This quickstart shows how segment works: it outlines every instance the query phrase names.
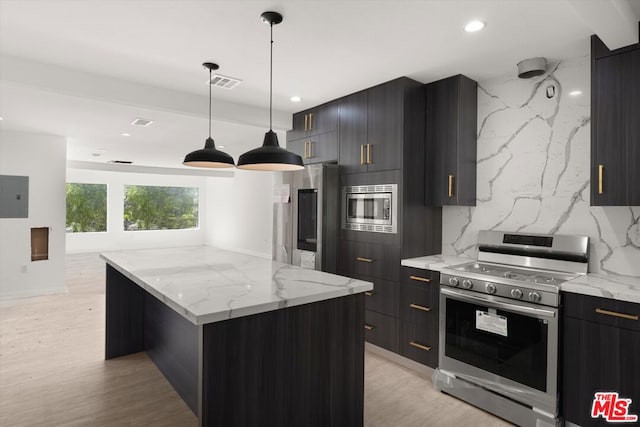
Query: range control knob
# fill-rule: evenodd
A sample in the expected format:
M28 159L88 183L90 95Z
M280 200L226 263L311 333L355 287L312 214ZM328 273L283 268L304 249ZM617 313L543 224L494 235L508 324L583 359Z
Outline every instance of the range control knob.
M466 289L471 289L473 286L473 282L469 279L464 279L462 283L462 287Z
M528 300L535 303L539 302L541 299L541 298L540 294L534 291L533 292L529 292L528 296Z
M488 294L495 294L497 290L495 285L492 283L487 283L485 289Z
M456 277L450 277L448 281L451 286L457 287L459 283L459 279Z
M522 298L523 294L523 292L521 289L515 288L516 289L512 289L510 293L512 297L518 299Z

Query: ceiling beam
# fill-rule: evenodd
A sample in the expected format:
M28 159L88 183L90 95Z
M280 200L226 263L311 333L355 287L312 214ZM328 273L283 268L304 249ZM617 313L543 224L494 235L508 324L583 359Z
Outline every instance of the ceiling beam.
M112 77L85 72L10 56L3 55L0 64L0 80L46 91L84 98L184 115L207 118L209 110L202 108L208 104L208 97L129 81ZM212 118L233 123L268 128L268 109L221 100L217 100L213 105ZM273 110L273 128L284 130L291 128L291 114L281 111Z
M628 1L633 0L566 0L574 11L585 23L605 44L610 50L614 50L623 47L639 42L639 27L638 23L640 17L636 16Z

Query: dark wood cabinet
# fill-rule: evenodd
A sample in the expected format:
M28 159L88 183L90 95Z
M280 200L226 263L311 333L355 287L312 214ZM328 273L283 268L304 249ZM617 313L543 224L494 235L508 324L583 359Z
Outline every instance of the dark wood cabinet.
M397 318L383 314L367 310L365 310L365 323L364 327L365 331L365 340L373 344L399 354L399 322Z
M400 353L404 356L418 362L434 368L438 367L439 287L439 272L406 267L402 267L400 291Z
M337 130L339 106L337 102L333 101L298 113L293 114L293 124L292 129L287 132L287 141L291 141L301 139L307 137Z
M577 294L565 293L563 297L564 310L563 321L562 406L563 415L566 420L584 427L608 425L603 418L592 418L591 413L595 392L618 392L619 398L632 399L629 409L630 414L640 415L640 320L640 304L636 304Z
M599 38L594 35L591 39L592 56L591 105L591 206L633 206L640 205L640 131L640 57L640 44L613 51L609 51Z
M475 206L476 202L477 123L477 83L461 74L425 85L426 166L425 203L430 206L456 205Z
M331 162L336 162L338 159L338 135L337 131L334 131L307 137L293 141L288 141L287 145L287 149L301 156L305 164L309 164Z
M360 242L347 240L342 240L339 246L340 254L338 261L338 271L350 275L361 275L393 281L397 282L400 269L400 249L394 246Z
M361 91L343 98L339 100L340 107L339 120L339 158L340 170L342 174L349 174L367 171L366 157L367 131L367 116L368 91Z
M341 99L339 127L340 133L340 162L342 174L402 169L403 164L404 146L424 145L423 137L424 118L414 118L410 112L424 108L424 96L422 92L422 84L406 77L402 77ZM413 132L413 128L420 128L420 132ZM418 155L415 151L409 155ZM408 141L409 136L414 140Z

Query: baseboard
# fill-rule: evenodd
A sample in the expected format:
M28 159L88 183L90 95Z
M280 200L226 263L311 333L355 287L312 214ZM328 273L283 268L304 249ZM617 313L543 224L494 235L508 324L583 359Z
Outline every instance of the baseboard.
M432 368L414 361L398 354L372 344L365 341L365 350L369 351L405 368L412 370L421 377L431 380L434 369Z

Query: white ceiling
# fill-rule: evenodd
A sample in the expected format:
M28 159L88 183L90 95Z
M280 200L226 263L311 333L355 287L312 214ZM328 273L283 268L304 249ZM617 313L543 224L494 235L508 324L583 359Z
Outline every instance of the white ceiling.
M175 166L186 152L202 147L207 131L207 72L199 65L206 60L220 63L220 73L244 80L234 90L214 89L214 139L234 156L260 143L268 124L268 91L269 29L258 17L264 10L275 10L284 14L284 22L274 28L274 106L277 110L275 128L286 128L288 114L403 75L425 82L461 72L479 81L516 71L516 62L531 56L545 56L551 61L589 53L589 34L611 31L623 36L634 33L637 43L637 22L640 18L640 0L560 0L302 1L214 1L0 0L0 112L2 128L52 133L69 137L68 159L98 161L118 158L148 165ZM611 19L595 24L580 9L584 3L596 5L598 13L611 11ZM470 19L482 19L488 26L480 33L468 34L461 29ZM138 115L156 120L150 128L134 129L127 124ZM91 157L97 148L110 148L102 157ZM295 105L288 100L291 95L303 96L303 102ZM87 87L86 81L96 82L102 93ZM17 72L16 63L33 72ZM120 137L120 132L131 132L131 138ZM170 103L179 97L182 101L173 108ZM126 90L132 83L142 90ZM33 78L40 71L43 78Z

